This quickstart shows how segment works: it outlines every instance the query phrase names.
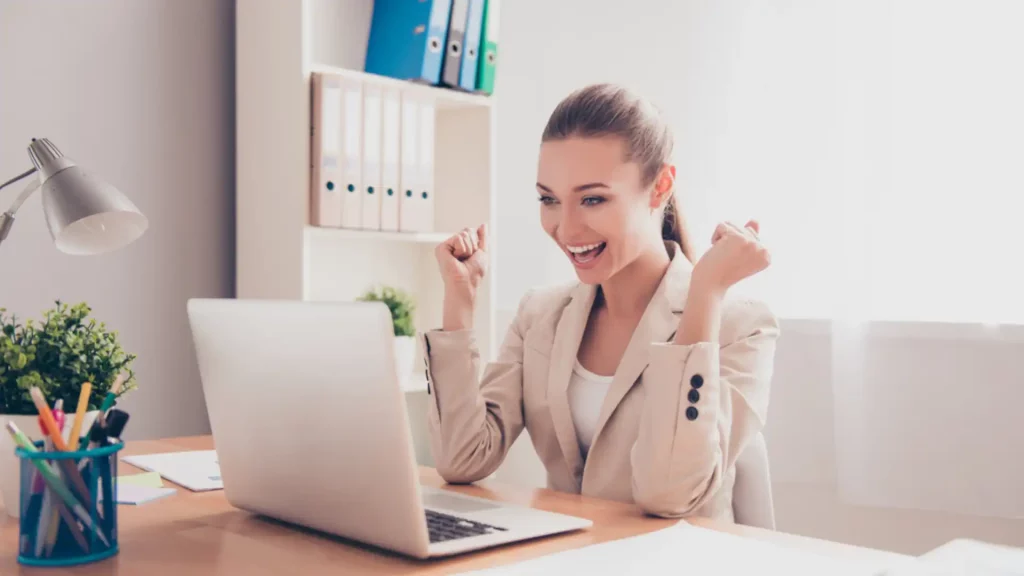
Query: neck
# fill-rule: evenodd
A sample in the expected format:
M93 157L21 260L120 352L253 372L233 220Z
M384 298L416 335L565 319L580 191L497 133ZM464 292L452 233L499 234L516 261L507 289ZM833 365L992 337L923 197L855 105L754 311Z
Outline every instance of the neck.
M608 314L614 317L640 317L646 309L666 272L671 260L663 245L659 244L658 248L646 251L640 256L601 285L599 294L600 302L607 310Z

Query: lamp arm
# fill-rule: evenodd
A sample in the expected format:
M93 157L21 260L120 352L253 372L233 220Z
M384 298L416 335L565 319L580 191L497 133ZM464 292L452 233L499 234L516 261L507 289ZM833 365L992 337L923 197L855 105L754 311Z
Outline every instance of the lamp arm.
M14 201L8 210L0 215L0 244L6 238L13 224L14 216L24 202L34 191L40 187L40 182L36 179L28 185ZM37 170L34 166L33 168L1 184L0 189L34 174Z

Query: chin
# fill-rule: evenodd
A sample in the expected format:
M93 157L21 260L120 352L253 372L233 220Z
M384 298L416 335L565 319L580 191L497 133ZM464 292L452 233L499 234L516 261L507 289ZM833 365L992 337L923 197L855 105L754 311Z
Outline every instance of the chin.
M577 270L576 273L578 279L581 283L589 285L599 285L605 282L609 277L609 275L597 273L594 271L583 271Z

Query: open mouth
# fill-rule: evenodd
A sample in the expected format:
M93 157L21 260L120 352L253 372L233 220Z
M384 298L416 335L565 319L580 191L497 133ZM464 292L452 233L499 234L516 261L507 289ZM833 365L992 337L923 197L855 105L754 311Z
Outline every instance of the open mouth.
M566 248L569 253L571 259L577 264L583 265L591 263L598 258L607 245L604 241L599 243L577 246L572 246L566 245Z

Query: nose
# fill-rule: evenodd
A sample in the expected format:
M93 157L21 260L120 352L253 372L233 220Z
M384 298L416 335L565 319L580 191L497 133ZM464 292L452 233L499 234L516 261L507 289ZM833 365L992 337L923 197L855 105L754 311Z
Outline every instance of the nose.
M582 235L586 228L584 221L578 210L573 207L566 207L561 212L561 217L559 223L559 239L564 243L568 243Z

